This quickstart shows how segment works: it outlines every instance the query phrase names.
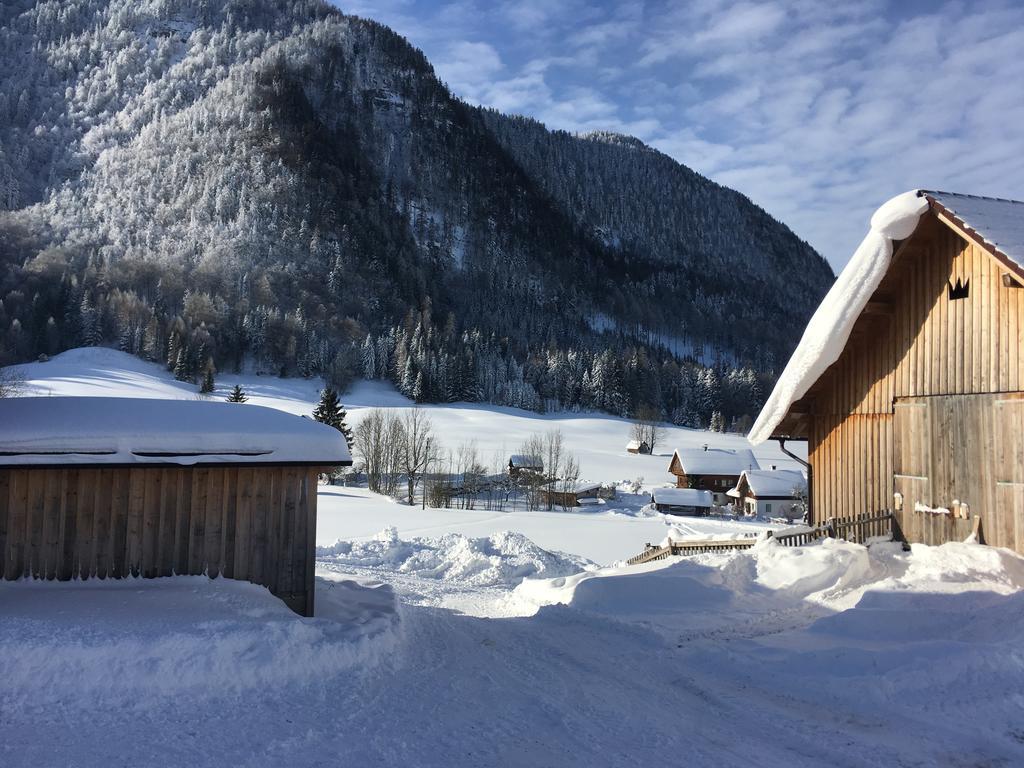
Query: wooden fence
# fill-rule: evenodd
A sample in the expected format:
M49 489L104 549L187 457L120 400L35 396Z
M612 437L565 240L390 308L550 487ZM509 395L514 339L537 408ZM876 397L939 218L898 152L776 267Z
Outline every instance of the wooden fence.
M903 540L892 512L861 514L843 518L830 518L824 525L788 533L776 534L770 530L765 534L784 546L802 546L823 538L841 538L851 542L864 544L871 538L882 537ZM684 556L751 549L757 542L758 538L750 537L745 539L678 541L662 547L647 544L644 552L627 560L627 565L636 565L676 556Z

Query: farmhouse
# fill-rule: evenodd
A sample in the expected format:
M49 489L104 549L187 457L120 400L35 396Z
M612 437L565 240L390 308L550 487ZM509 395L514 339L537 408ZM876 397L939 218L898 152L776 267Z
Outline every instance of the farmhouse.
M638 441L640 440L632 440L627 443L626 449L628 453L635 454L642 454L646 455L651 453L651 449L650 446L646 440Z
M545 492L545 502L564 507L572 507L599 503L601 484L592 482L580 481L568 489L557 487L558 483L553 483Z
M706 445L702 448L677 450L673 454L668 471L677 477L677 488L692 488L711 491L715 504L725 505L732 500L726 495L728 490L735 487L742 472L749 469L759 469L759 464L750 449L735 450L710 448Z
M711 491L689 488L658 488L652 492L652 501L657 511L670 514L696 516L705 516L710 514L713 500Z
M537 457L518 454L514 454L510 456L508 464L508 473L510 477L514 479L524 472L539 474L543 473L543 461Z
M250 581L265 586L297 613L313 615L317 476L328 467L351 464L345 440L338 431L317 422L259 406L214 402L144 399L55 397L0 399L0 543L4 579L72 579L170 576L174 574L203 574Z
M737 513L755 516L784 517L792 520L803 516L803 500L806 493L806 479L801 471L771 469L769 470L746 470L741 474L736 487L728 491L727 495L733 498Z
M750 439L756 443L772 437L808 439L812 520L891 509L907 540L933 544L962 539L975 532L983 542L1024 552L1024 273L1024 202L917 190L891 199L873 215L871 230L818 309L751 432Z

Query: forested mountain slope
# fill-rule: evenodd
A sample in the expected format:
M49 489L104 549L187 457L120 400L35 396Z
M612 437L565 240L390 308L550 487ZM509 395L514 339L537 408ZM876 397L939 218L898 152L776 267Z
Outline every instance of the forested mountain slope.
M354 375L388 377L420 400L485 399L529 407L593 407L626 413L648 405L679 422L707 421L715 410L727 420L755 411L762 390L832 278L818 254L753 204L629 139L548 134L540 125L471 108L451 96L420 52L380 24L344 16L321 1L71 0L67 2L11 0L0 9L0 209L0 336L0 363L77 345L116 342L128 351L167 362L182 379L200 378L204 368L252 365L286 375L323 374L342 383Z

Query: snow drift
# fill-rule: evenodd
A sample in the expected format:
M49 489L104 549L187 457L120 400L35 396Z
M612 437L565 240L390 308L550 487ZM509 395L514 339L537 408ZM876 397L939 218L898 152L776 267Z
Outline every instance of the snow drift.
M769 439L790 408L839 357L847 342L854 324L888 270L893 251L892 241L904 239L914 232L921 215L928 209L928 201L915 189L892 198L881 206L872 217L869 231L811 319L799 343L748 436L749 441L756 445Z
M579 556L545 551L519 532L503 531L487 537L471 538L461 534L447 534L438 538L417 538L401 540L395 527L387 527L371 541L361 542L338 541L335 545L317 548L317 561L336 567L354 567L393 571L446 582L455 582L478 587L491 586L514 586L527 577L547 578L574 574L593 564Z

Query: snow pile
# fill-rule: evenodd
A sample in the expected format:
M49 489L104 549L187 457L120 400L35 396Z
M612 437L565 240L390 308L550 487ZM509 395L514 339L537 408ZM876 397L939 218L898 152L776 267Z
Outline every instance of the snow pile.
M904 239L912 234L921 216L928 208L928 200L914 190L894 197L881 206L872 217L870 230L812 317L803 336L749 434L748 439L756 445L768 439L789 410L839 357L846 344L854 324L888 270L893 251L892 241Z
M750 549L728 553L666 559L639 566L615 566L562 578L524 581L515 591L512 599L520 606L532 606L532 610L558 603L619 618L641 616L645 623L659 623L655 617L667 618L673 629L732 625L746 617L799 610L818 615L854 607L869 592L955 593L984 591L1007 594L1024 588L1024 559L1011 552L975 544L951 543L936 547L914 545L908 554L898 542L881 543L868 547L828 538L802 547L787 547L769 538L761 540Z
M345 567L397 572L434 580L480 587L493 586L514 586L526 578L549 578L574 574L591 565L590 561L578 556L544 550L520 533L504 531L485 537L471 538L461 534L447 534L437 538L417 538L401 540L395 527L387 527L372 540L363 542L338 541L335 545L317 548L317 560L334 568Z
M375 665L398 647L398 616L394 592L388 585L362 585L353 581L317 582L316 619L300 618L262 587L239 581L182 575L174 578L71 581L61 583L37 581L0 582L0 679L4 683L0 701L0 721L12 708L29 709L62 704L72 698L94 707L99 700L140 707L181 696L194 705L197 700L244 695L260 697L289 686L309 686L346 671Z

